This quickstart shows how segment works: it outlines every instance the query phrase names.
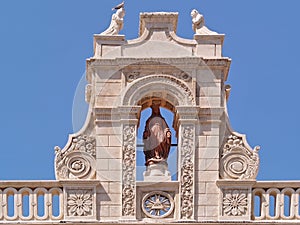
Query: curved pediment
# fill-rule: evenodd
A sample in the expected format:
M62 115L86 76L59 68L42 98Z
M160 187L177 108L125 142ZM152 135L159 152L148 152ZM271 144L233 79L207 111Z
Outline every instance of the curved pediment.
M177 36L176 31L177 27L178 13L170 12L157 12L153 13L140 13L140 19L139 38L132 40L126 40L125 35L104 35L102 34L94 35L94 48L95 54L93 58L110 58L108 59L123 57L132 57L136 58L153 57L188 57L192 56L209 57L221 57L221 54L224 35L215 33L211 34L195 34L193 39L185 39Z

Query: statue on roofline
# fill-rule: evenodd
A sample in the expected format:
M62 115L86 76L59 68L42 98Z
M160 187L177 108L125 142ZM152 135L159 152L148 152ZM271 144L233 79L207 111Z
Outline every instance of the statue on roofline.
M199 13L196 9L194 9L191 11L192 23L192 29L194 30L195 34L206 35L216 35L217 33L213 31L212 31L205 26L205 21L203 15Z
M145 165L147 166L165 161L167 160L169 153L171 145L171 132L165 120L162 116L160 112L160 108L159 104L154 104L154 102L151 106L152 111L152 115L147 119L144 132L143 133L144 147L145 161Z
M112 16L110 25L105 31L100 34L102 35L118 35L120 30L123 28L123 19L125 15L124 2L122 2L122 3L113 8L112 10L118 10Z

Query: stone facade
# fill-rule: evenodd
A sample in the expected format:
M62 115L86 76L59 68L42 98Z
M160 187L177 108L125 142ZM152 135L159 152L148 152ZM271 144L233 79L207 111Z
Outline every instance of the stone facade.
M300 186L298 182L282 183L277 185L265 182L260 183L255 180L259 167L259 147L251 148L247 143L245 136L233 131L230 125L227 112L227 100L231 89L226 83L231 60L222 56L223 34L218 34L193 20L196 34L192 40L182 39L176 35L178 13L141 13L140 18L140 34L136 40L126 40L125 36L110 32L94 35L94 56L87 60L87 75L86 99L89 104L88 116L85 125L78 133L70 135L69 140L64 148L55 147L55 170L57 181L45 182L0 182L0 221L14 221L18 223L41 222L100 223L187 223L228 224L242 221L246 224L261 221L285 219L300 219L298 207ZM142 111L150 107L154 102L173 113L174 117L172 125L177 135L177 178L172 180L152 178L142 181L137 180L137 130L140 125ZM24 199L28 197L29 215L23 215ZM40 196L44 202L44 215L39 215ZM116 22L109 27L118 31L122 28ZM270 196L276 198L273 209L270 200ZM289 215L285 215L284 207L289 207ZM286 206L285 195L289 200L291 206ZM11 206L15 209L13 214L8 213ZM259 216L254 213L255 209L259 210ZM119 5L118 10L122 9L125 5ZM270 213L274 209L275 215ZM54 212L58 208L59 213Z
M91 136L96 139L96 148L95 165L90 162L91 171L96 171L96 177L89 176L85 178L99 180L101 184L100 196L97 203L100 209L99 219L103 221L110 220L150 220L154 218L145 211L143 200L149 193L159 193L162 197L171 196L169 200L172 204L172 211L166 216L154 216L167 221L185 220L190 221L218 220L234 214L218 213L220 205L219 193L224 190L215 183L219 179L255 179L258 168L258 158L257 151L253 151L247 144L244 137L231 131L227 118L225 82L229 71L230 59L222 56L222 47L224 35L213 32L208 34L195 34L194 39L190 40L183 39L176 36L176 32L178 13L142 13L140 17L140 35L138 39L126 41L124 35L94 35L94 57L87 60L87 79L89 83L87 90L87 98L90 104L90 114L85 127L78 136ZM136 182L136 139L141 111L149 107L153 101L159 102L160 106L173 112L174 116L173 126L177 134L178 140L177 148L178 154L178 179L171 182L148 183ZM71 150L73 143L69 147L59 151L60 155ZM61 178L57 172L57 178Z

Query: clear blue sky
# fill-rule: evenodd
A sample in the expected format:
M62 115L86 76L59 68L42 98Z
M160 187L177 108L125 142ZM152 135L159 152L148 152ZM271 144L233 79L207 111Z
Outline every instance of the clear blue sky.
M54 145L63 147L66 143L69 134L73 132L72 119L73 100L77 86L85 70L85 59L93 55L93 34L102 32L109 24L113 6L121 2L121 0L25 0L0 0L0 66L1 70L0 95L1 108L0 113L0 132L1 152L0 179L54 179ZM227 83L233 86L229 102L229 113L232 127L238 132L247 134L248 141L251 146L261 145L261 164L258 180L281 179L300 179L300 148L299 144L300 136L300 103L299 99L300 69L299 65L300 41L300 1L280 1L256 0L246 1L228 0L224 1L216 0L126 0L125 28L120 32L128 39L137 38L140 12L157 11L172 11L179 12L177 35L186 38L192 38L190 11L196 7L205 17L207 26L213 30L226 34L223 51L223 55L233 59Z

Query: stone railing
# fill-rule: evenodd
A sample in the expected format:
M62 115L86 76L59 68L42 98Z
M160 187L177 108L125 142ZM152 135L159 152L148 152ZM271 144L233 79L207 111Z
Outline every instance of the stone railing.
M96 186L100 183L95 181L89 181L70 180L66 181L0 181L0 221L52 221L75 220L79 219L96 220ZM81 201L80 205L77 203Z
M219 220L235 221L251 221L264 222L292 220L298 224L300 224L300 181L267 181L245 180L227 180L218 180L217 183L220 189L220 211Z
M99 221L99 215L97 215L97 192L101 186L100 181L90 180L68 180L64 181L0 181L0 222L9 223L9 222L22 223L27 223L28 221L45 222L88 221ZM300 221L300 181L254 181L256 180L242 181L225 180L216 182L220 188L222 197L222 205L220 209L225 209L218 219L232 221L236 220L264 222L271 221L282 221L291 220L297 223Z
M299 204L300 194L300 181L259 181L255 183L252 189L252 200L253 204L252 211L252 219L257 220L300 220L300 208Z

